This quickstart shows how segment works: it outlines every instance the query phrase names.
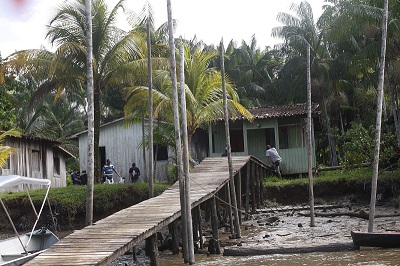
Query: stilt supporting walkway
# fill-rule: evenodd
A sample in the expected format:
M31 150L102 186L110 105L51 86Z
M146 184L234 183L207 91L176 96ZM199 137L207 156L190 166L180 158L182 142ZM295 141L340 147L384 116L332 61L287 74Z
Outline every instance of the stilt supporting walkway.
M53 246L24 265L54 266L69 265L107 265L139 243L154 234L180 217L180 200L179 187L178 182L160 195L120 211L108 217L98 221L93 225L76 231L62 239ZM223 189L229 180L228 162L226 157L207 158L190 171L190 193L192 209L211 199L215 201L214 195L222 195L230 194ZM251 156L232 157L238 208L245 209L248 214L257 209L262 201L262 177L265 176L266 167L260 160Z

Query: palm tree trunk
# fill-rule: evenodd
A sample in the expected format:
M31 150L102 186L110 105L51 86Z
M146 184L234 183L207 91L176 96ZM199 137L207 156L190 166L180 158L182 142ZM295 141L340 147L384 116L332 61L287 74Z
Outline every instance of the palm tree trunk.
M172 92L173 108L174 118L175 138L177 165L177 171L180 189L181 210L182 232L182 244L183 250L184 262L192 264L195 262L193 261L189 261L189 256L190 250L195 248L192 246L188 246L188 232L187 223L192 221L187 220L188 214L185 207L186 205L185 201L186 201L184 189L185 189L185 180L182 174L182 149L180 133L179 113L178 92L177 87L176 68L175 51L175 47L173 33L173 26L171 4L171 0L167 0L168 24L169 37L170 55L170 68L172 84ZM191 232L192 236L194 234Z
M375 143L374 156L373 169L371 195L370 207L368 227L368 232L373 232L373 228L375 215L375 208L378 176L379 164L380 140L381 135L382 113L383 93L384 81L385 61L386 49L387 31L388 9L388 0L384 0L384 6L382 22L382 39L380 61L380 67L378 89L377 111L376 124Z
M338 164L338 160L335 146L334 137L333 139L330 123L330 119L327 110L326 104L326 100L322 96L322 100L325 118L327 130L328 140L330 152L331 166L337 166Z
M312 163L312 139L311 135L312 131L311 100L311 77L310 54L310 44L307 47L307 135L308 165L309 187L309 191L310 213L310 226L313 227L315 226L314 202L313 182Z
M241 232L240 227L237 201L236 197L235 184L233 171L230 140L228 111L227 96L225 82L224 56L224 47L222 39L220 45L220 59L221 75L223 95L224 115L225 129L228 160L229 174L230 193L231 197L231 206L228 207L231 209L233 208L234 219L235 217L234 225L236 236L236 238L241 238Z
M193 229L191 209L190 194L189 164L189 154L188 135L186 109L185 79L184 72L184 51L183 42L181 42L180 48L180 85L181 107L182 126L183 146L183 173L185 180L185 207L187 215L188 247L194 247ZM189 250L189 263L192 262L194 263L194 248Z
M88 108L88 167L87 171L88 177L87 183L86 206L86 225L93 225L93 198L94 178L95 174L94 169L95 162L94 158L94 147L96 147L94 144L94 116L93 93L94 89L93 84L93 64L92 29L91 2L90 0L85 0L86 22L86 43L87 71L87 86Z
M149 193L150 197L154 197L154 174L153 172L154 168L153 145L153 112L152 83L152 72L151 51L150 20L151 19L147 18L147 40L148 72L148 85L149 89L148 104L148 112L149 116L148 127L148 138L149 160Z
M400 142L400 125L398 111L398 99L397 90L396 86L392 86L388 80L388 89L390 93L390 99L391 103L392 111L395 127L397 143L398 145Z
M101 112L100 107L101 109L100 99L101 87L100 89L99 85L95 85L94 88L93 104L94 112L94 173L95 179L96 177L99 182L101 182L101 162L99 146L100 130L100 116Z

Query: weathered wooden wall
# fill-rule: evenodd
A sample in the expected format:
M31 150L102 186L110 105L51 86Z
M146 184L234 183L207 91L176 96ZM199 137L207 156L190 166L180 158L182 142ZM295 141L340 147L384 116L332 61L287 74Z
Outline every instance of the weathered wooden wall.
M129 174L129 169L134 161L137 167L141 170L141 178L144 178L144 170L145 165L143 157L143 152L142 148L139 148L139 144L142 140L142 125L140 122L127 126L122 125L124 120L120 119L102 126L101 125L100 134L99 146L105 148L105 154L106 158L110 159L115 168L120 174L128 180ZM81 172L87 169L87 132L79 135L79 147L80 169ZM168 160L156 161L155 178L158 180L165 180L167 177L167 171L166 167ZM146 164L148 164L148 153L146 153Z
M4 175L13 175L12 174L43 179L50 179L52 183L52 187L66 187L66 169L65 162L66 154L51 141L38 138L15 138L11 137L6 139L5 145L15 148L15 152L11 154L10 158L7 161L7 165L1 169L1 174Z

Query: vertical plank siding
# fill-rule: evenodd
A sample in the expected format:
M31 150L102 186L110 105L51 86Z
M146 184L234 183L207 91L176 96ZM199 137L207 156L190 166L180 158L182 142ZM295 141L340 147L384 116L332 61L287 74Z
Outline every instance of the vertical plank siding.
M105 148L105 157L110 159L116 170L128 181L129 173L129 169L134 161L137 167L143 172L144 167L143 152L139 145L142 140L142 129L141 122L135 123L128 126L123 125L123 120L121 119L102 126L100 132L99 146ZM79 134L79 149L80 171L87 170L87 131L83 134ZM157 180L165 180L167 177L167 166L168 160L156 162L155 176ZM148 153L146 153L146 162L148 162ZM144 178L143 174L142 174L140 178Z
M5 145L15 148L15 152L9 157L7 165L1 169L1 174L4 175L13 175L12 174L36 178L43 179L49 179L52 183L52 187L66 187L66 170L65 161L67 154L51 141L38 138L31 138L27 137L18 138L10 137L6 138ZM59 157L59 166L60 172L56 175L54 161L54 156ZM7 191L20 191L22 187L20 188L11 188Z

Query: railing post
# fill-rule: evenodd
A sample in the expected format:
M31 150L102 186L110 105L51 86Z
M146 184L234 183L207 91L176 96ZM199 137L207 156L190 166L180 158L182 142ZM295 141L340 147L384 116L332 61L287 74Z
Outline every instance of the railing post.
M255 187L256 205L259 210L260 206L260 174L260 167L256 162L255 167L255 180L256 182Z
M177 254L179 254L179 246L178 233L177 226L177 222L176 220L174 221L168 225L169 232L171 236L172 240L172 253L176 255Z
M249 161L247 162L246 179L246 200L245 204L246 220L250 219L249 218L249 210L250 192L250 184L251 166L251 162Z
M263 184L264 178L266 174L266 169L263 167L261 167L261 171L260 184L260 194L261 202L261 206L264 206L264 195L263 191L264 193L264 188Z
M254 214L256 210L256 206L255 204L256 200L255 191L255 171L256 167L255 163L252 162L252 165L251 170L252 168L250 182L251 187L252 203L252 214Z
M216 198L215 195L211 198L211 206L212 204L211 213L211 221L213 238L217 240L219 239L218 223L217 208Z
M226 185L226 195L228 204L227 204L229 216L230 231L233 236L234 233L233 217L232 206L233 208L232 203L230 191L230 186L229 181Z
M237 187L236 191L237 197L237 203L239 218L239 223L241 226L242 222L242 207L243 209L242 202L242 177L241 173L242 171L241 168L238 172L237 176L237 180L235 184Z
M202 227L202 223L201 208L199 204L196 208L197 213L198 223L199 239L200 243L199 245L200 249L203 249L204 245L203 247L203 236Z
M150 264L151 266L155 266L159 265L158 260L158 247L157 234L153 234L153 235L147 238L146 241L146 254L149 256L150 260Z

